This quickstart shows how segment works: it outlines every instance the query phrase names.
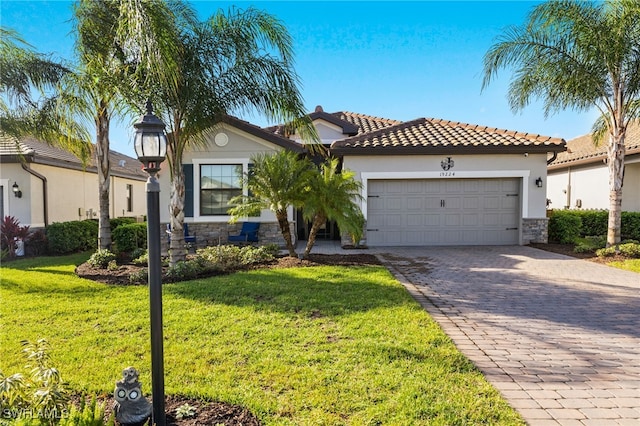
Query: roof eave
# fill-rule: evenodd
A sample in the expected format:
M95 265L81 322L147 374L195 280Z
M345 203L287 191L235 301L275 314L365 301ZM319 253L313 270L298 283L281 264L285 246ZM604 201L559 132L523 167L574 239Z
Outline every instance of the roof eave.
M408 147L403 146L399 147L335 147L331 149L331 153L344 156L349 155L441 155L445 154L450 155L503 154L545 153L552 152L560 152L566 150L565 146L547 145L541 145L539 146L475 146L453 147L436 147L432 146Z

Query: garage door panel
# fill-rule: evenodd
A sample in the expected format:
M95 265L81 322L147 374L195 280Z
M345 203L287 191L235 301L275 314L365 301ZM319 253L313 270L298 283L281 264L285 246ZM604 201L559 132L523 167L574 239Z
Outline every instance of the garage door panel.
M432 179L369 181L368 228L367 239L370 246L413 245L471 245L494 244L517 244L519 240L520 200L518 194L520 186L520 178L501 178L499 179ZM380 198L374 198L370 196L375 194Z
M477 227L482 224L481 223L481 216L480 216L476 214L463 214L462 219L462 225L466 227Z
M408 211L417 210L421 211L425 208L424 204L425 199L421 197L417 197L411 196L407 198L406 203L406 207Z
M436 227L440 227L441 225L440 221L441 219L441 215L439 214L430 214L428 213L423 215L424 221L424 226L428 228Z
M411 228L414 229L418 229L423 227L424 225L424 215L422 214L407 214L407 218L406 225Z

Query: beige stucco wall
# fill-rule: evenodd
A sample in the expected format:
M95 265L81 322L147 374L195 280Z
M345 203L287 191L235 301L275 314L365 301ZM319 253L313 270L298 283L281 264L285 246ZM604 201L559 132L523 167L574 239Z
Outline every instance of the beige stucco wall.
M542 218L546 216L546 154L511 155L452 155L368 156L344 156L344 168L356 171L356 177L364 183L362 210L366 212L367 179L439 179L481 178L502 177L516 177L522 179L521 198L521 210L523 218ZM449 156L454 162L454 166L448 171L443 170L441 164ZM535 180L540 176L543 180L543 188L536 187Z
M551 208L558 209L568 208L573 209L609 209L609 171L604 163L593 163L591 164L559 170L549 171L549 178L548 197L551 201ZM640 211L640 159L626 161L622 207L623 211Z
M98 197L98 178L96 173L31 163L27 166L32 170L44 176L47 180L48 223L69 221L89 218L88 212L94 212L90 217L97 218L99 208ZM42 180L22 169L21 164L2 164L0 171L0 180L7 180L9 192L14 181L18 183L23 194L20 199L14 197L13 193L9 194L8 209L5 205L5 215L12 215L19 219L21 224L33 227L41 227L45 224L43 189ZM133 216L146 215L145 182L141 181L116 177L111 177L111 206L110 217ZM133 185L133 212L126 212L126 183Z
M246 174L252 156L261 153L274 153L283 149L273 144L263 140L232 126L221 123L208 138L207 146L195 148L184 154L183 164L194 164L194 218L185 218L185 222L214 223L225 223L229 221L229 216L199 216L199 164L242 164ZM160 199L161 213L161 222L168 223L170 218L169 210L170 196L170 178L169 171L161 172L159 180L161 187ZM275 215L266 209L259 217L251 217L250 221L271 222L276 220ZM221 133L227 134L228 140L225 146L220 146L215 143L215 136ZM294 221L293 210L289 210L289 220Z

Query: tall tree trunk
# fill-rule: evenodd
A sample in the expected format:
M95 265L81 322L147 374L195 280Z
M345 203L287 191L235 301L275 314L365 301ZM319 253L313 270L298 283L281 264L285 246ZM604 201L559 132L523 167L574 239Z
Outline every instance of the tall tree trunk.
M316 240L316 236L319 229L326 223L327 219L324 215L316 214L313 220L307 243L303 256L303 258L307 259Z
M285 210L277 210L276 213L276 217L288 251L290 257L297 257L297 254L293 245L292 240L288 218L287 211Z
M625 145L624 145L626 130L615 126L613 134L607 148L608 158L609 182L610 193L609 198L610 203L608 220L607 247L619 244L621 240L621 222L622 200L622 192L624 173Z
M173 177L171 181L170 199L170 203L169 207L170 211L171 237L169 252L171 266L174 266L177 262L185 261L187 252L184 241L184 220L185 180L181 162L177 162L173 164Z
M101 99L99 110L96 119L96 143L95 147L96 163L98 174L99 196L99 224L98 249L111 249L112 243L109 212L110 208L110 164L109 153L110 149L109 132L110 119L107 109L107 103Z

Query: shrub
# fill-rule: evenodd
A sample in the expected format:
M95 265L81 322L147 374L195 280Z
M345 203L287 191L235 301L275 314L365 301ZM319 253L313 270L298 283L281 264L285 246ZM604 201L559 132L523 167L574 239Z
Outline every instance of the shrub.
M136 265L148 265L148 250L146 249L138 248L133 251L131 255L132 259L132 263Z
M120 217L118 218L111 218L110 221L110 227L112 232L117 228L122 225L136 223L136 219L135 218L127 217Z
M15 257L15 239L18 238L24 241L26 240L29 233L29 226L20 226L20 222L13 216L5 216L0 225L0 250L8 250L8 257Z
M87 250L97 247L98 229L98 222L94 220L85 220L83 221L75 221L56 223L49 225L46 229L46 237L48 241L48 249L49 253L57 255L70 253Z
M148 269L145 268L138 271L134 272L129 275L129 280L130 284L146 284L148 280Z
M28 363L25 368L30 371L29 375L18 373L5 377L0 371L0 405L3 409L2 414L3 418L18 420L21 415L27 415L31 413L43 413L35 424L41 424L54 425L65 415L69 412L69 399L70 395L56 368L51 367L49 352L50 348L46 340L40 339L35 344L23 340L23 351Z
M617 252L615 245L610 247L600 249L596 251L596 255L599 257L609 257L614 256Z
M197 261L193 260L187 260L189 261L179 262L174 265L168 268L164 275L165 280L171 282L175 282L187 280L196 278L203 270L202 266Z
M241 253L241 262L246 265L267 262L273 260L279 251L278 245L273 244L257 247L247 246L242 248Z
M233 245L221 245L219 246L212 246L197 250L196 255L200 260L201 263L205 265L207 269L221 271L228 271L239 268L242 264L242 254L240 247Z
M94 253L93 253L87 262L92 266L98 268L103 268L101 269L107 268L112 261L115 262L116 256L114 253L107 249L99 249Z
M47 253L47 249L48 243L45 231L41 228L30 233L28 237L27 242L25 245L25 254L28 256L36 256L43 255Z
M635 258L640 258L640 244L632 242L621 244L620 244L618 248L620 252L624 255Z
M640 240L640 212L621 212L621 234L622 238L627 239Z
M83 397L81 400L79 409L73 406L66 417L60 420L59 426L104 426L105 424L113 424L113 412L107 423L104 422L105 414L105 403L98 404L96 398L93 397L88 405Z
M580 236L607 235L608 219L608 210L573 210L569 213L580 217L582 223L580 231Z
M118 251L126 253L132 252L138 248L145 248L147 245L147 225L144 223L133 223L129 224L125 224L121 225L114 230L112 234L112 238Z
M580 231L582 224L581 218L572 211L554 211L549 220L549 240L555 242L561 243L563 244L574 243L580 235Z

